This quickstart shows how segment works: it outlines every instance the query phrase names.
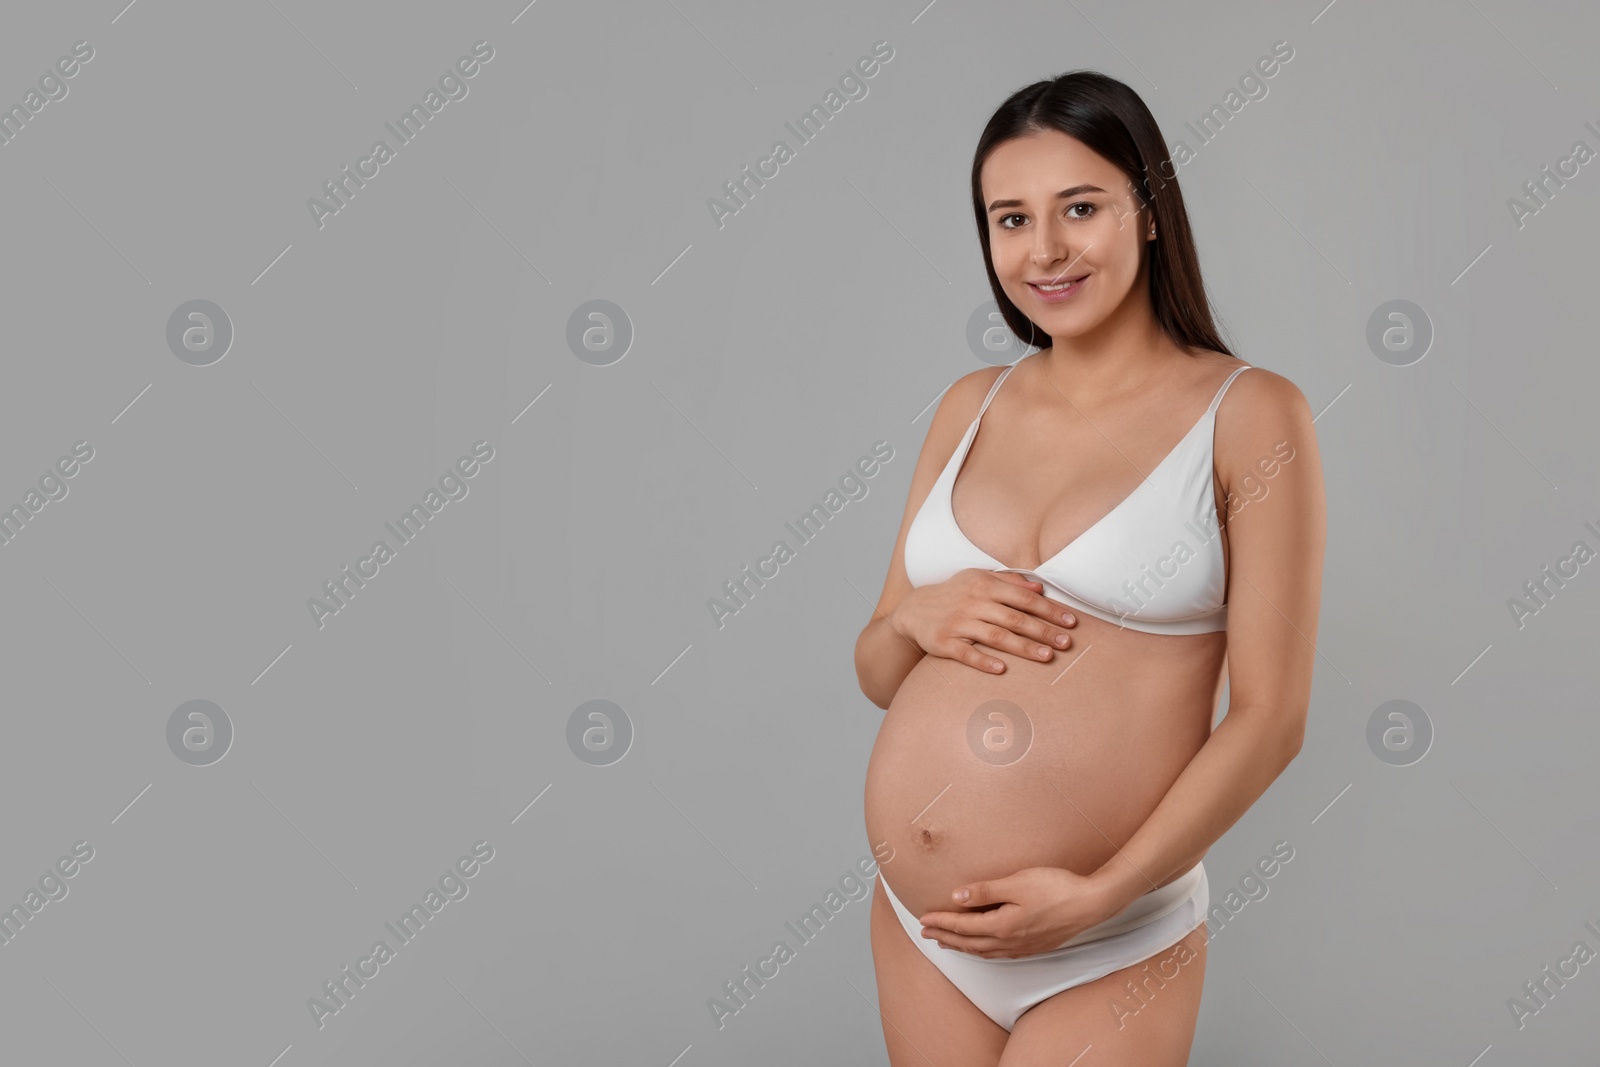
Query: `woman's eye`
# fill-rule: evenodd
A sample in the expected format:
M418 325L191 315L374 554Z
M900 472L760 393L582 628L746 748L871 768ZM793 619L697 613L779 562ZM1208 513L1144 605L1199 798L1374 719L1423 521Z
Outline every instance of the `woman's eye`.
M1079 202L1068 206L1066 210L1069 218L1081 220L1091 217L1095 210L1095 206L1087 202ZM1015 219L1022 220L1025 216L1014 213L1003 216L996 222L1001 229L1014 229L1020 227L1020 222L1016 225L1009 225L1008 220ZM1079 209L1083 209L1082 213L1075 213Z

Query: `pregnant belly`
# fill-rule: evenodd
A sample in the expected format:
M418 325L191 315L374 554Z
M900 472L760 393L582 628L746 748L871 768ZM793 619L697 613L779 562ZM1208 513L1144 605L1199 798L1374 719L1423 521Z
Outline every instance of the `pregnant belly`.
M971 910L951 903L951 890L970 881L1002 877L1032 866L1062 867L1086 875L1100 867L1137 831L1209 735L1220 687L1226 633L1176 636L1125 630L1080 615L1072 649L1043 664L1000 653L1008 669L998 676L949 660L925 656L908 675L884 715L867 770L864 813L870 842L892 846L892 858L882 863L882 876L913 915L933 910Z

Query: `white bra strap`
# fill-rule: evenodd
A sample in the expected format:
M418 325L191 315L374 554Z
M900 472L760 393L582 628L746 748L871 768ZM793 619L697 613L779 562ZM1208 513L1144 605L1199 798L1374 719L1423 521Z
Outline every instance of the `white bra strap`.
M1213 399L1207 411L1208 415L1216 412L1225 393L1235 378L1245 370L1252 369L1249 364L1236 369L1225 381Z
M987 408L1003 382L1016 365L1016 363L1008 366L995 380L984 400L978 412L978 417L981 417Z

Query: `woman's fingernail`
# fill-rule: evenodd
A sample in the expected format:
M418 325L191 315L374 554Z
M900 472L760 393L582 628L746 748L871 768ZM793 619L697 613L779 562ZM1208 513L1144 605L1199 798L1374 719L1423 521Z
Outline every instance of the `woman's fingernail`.
M1074 620L1072 615L1068 613L1063 613L1062 617L1063 621L1070 625Z
M1048 659L1051 653L1049 649L1041 646L1036 653L1037 657L1041 659Z
M1056 636L1055 640L1057 645L1064 648L1067 645L1068 639L1067 635L1061 634Z

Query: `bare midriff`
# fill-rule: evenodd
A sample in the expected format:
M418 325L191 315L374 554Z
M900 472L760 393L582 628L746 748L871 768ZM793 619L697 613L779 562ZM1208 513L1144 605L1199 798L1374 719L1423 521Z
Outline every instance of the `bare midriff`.
M949 659L926 656L909 672L884 715L866 774L865 817L870 843L892 845L892 858L881 864L881 875L913 916L936 910L967 911L949 899L954 888L972 881L1003 877L1029 867L1059 867L1088 876L1107 862L1136 833L1210 735L1221 688L1227 632L1169 636L1122 628L1079 611L1070 649L1057 651L1049 663L999 653L1007 669L997 676ZM1154 889L1185 872L1155 879Z

